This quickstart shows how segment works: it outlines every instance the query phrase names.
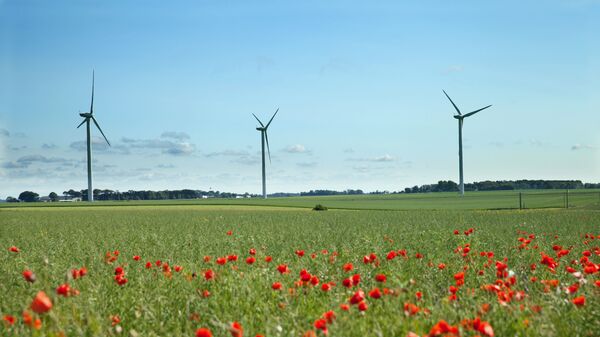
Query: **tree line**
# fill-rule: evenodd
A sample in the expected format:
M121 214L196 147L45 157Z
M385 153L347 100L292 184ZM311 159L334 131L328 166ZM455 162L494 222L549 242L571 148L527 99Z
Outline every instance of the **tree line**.
M132 190L122 192L106 189L93 189L94 200L160 200L181 199L214 198L259 197L259 195L246 193L242 194L227 192L195 190L190 189L157 191L147 190L136 191ZM584 183L579 180L503 180L501 181L486 181L469 183L465 184L465 191L525 190L530 189L600 189L600 183ZM458 192L458 184L453 181L439 181L435 184L428 184L410 187L395 192L383 191L375 191L368 194L430 193L435 192ZM272 197L307 196L348 195L361 195L366 193L360 189L349 189L341 191L319 189L298 193L275 193L268 195ZM56 192L51 192L45 200L56 201L78 198L87 200L87 189L78 191L71 189L62 192L62 199ZM31 202L40 201L40 194L30 191L24 191L16 198L8 196L6 202Z

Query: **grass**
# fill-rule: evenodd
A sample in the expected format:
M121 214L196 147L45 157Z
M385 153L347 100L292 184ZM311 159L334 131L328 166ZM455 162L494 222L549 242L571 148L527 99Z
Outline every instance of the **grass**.
M461 198L455 193L427 193L405 194L369 195L315 196L276 198L270 198L266 200L258 198L244 199L213 199L179 200L129 201L108 201L96 202L92 206L121 206L126 205L145 206L168 205L236 205L282 207L313 208L317 203L332 209L394 210L446 209L450 210L463 209L519 209L519 193L522 193L522 203L525 208L533 209L540 208L564 208L566 203L564 190L526 190L524 191L498 191L468 192ZM600 208L600 190L576 190L569 192L569 206L577 208ZM0 204L0 208L31 207L60 207L89 206L85 203L60 203L10 203Z
M489 211L479 210L340 211L314 212L298 208L194 205L165 206L151 205L147 207L32 207L0 208L0 294L0 314L19 316L38 291L43 290L51 296L54 306L49 314L40 315L43 328L33 332L21 322L0 329L1 335L70 336L117 336L117 326L111 326L110 316L118 315L123 336L192 336L198 327L209 327L215 336L230 336L228 325L235 320L242 324L245 336L302 336L324 312L334 310L338 318L328 326L331 336L405 336L410 331L425 336L440 319L459 327L463 336L474 336L475 332L460 326L461 320L475 318L483 304L490 303L490 310L480 317L492 325L496 336L596 336L600 323L600 288L593 285L599 274L585 276L586 281L575 295L566 294L563 289L577 280L564 270L569 261L579 259L584 250L599 249L597 239L584 244L586 232L599 235L600 212L586 209L566 210ZM494 262L505 257L518 282L510 289L525 292L526 298L501 305L495 294L480 288L497 280ZM348 312L339 309L358 288L368 291L375 287L388 288L393 293L378 300L367 298L368 310L361 313L353 305ZM556 257L552 247L555 243L571 249L569 255L560 258L556 274L540 264L540 251ZM337 283L330 292L324 292L318 287L294 285L302 268L325 282ZM145 262L158 260L183 267L183 271L165 277L160 268L145 269ZM464 286L460 287L457 301L449 301L448 288L455 283L454 276L468 265ZM79 296L60 297L53 290L65 281L80 292ZM519 250L519 231L534 233L536 237L527 249ZM358 272L363 280L356 288L348 289L342 286L342 280ZM113 279L116 266L124 266L128 283L120 287ZM75 281L69 277L69 270L83 266L88 268L89 274ZM559 279L560 288L545 292L540 280ZM405 316L404 303L415 303L422 311L414 316ZM215 264L215 257L237 255L239 260L222 266ZM407 249L408 257L386 261L386 253ZM27 283L20 274L29 268L37 274L36 283ZM376 253L381 265L363 264L362 256ZM105 252L121 251L118 259L111 264L104 261ZM482 267L488 260L478 255L480 251L495 253L490 267ZM245 263L250 248L255 248L257 261L252 266ZM470 243L471 252L464 258L453 250ZM582 294L587 300L583 307L576 307L570 300ZM280 275L275 268L279 264L287 264L292 273ZM202 274L210 268L217 274L214 280L206 281ZM373 278L378 272L387 275L387 283L379 284ZM342 265L349 262L355 266L353 272L343 272ZM270 289L273 282L282 282L281 292ZM20 248L19 254L7 251L12 244ZM461 232L474 227L473 234L466 236ZM592 254L590 260L600 264L599 256ZM421 301L414 298L417 291L424 293ZM296 250L305 250L305 257L295 255ZM266 255L274 257L270 264L263 261ZM132 255L141 255L142 261L133 261ZM203 256L212 256L211 263L204 262ZM437 268L439 263L446 263L444 271ZM531 263L537 264L537 270L531 271ZM209 297L202 296L205 289L211 293ZM453 235L454 228L460 230L460 235ZM416 253L424 254L422 259L415 258ZM313 197L310 208L317 203ZM529 281L535 275L537 282ZM335 202L322 202L328 206Z

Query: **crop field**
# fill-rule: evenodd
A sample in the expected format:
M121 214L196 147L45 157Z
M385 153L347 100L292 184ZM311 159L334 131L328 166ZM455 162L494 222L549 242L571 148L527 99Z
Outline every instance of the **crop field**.
M599 336L600 326L600 212L592 208L525 210L331 210L319 213L303 208L202 205L160 205L149 203L144 206L0 207L0 316L0 335L13 336L402 336Z

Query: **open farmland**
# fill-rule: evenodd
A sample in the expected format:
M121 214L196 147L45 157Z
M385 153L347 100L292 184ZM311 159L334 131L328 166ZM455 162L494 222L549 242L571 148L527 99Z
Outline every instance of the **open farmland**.
M75 335L100 336L111 335L142 336L193 336L200 327L210 328L214 336L233 336L231 322L240 322L244 336L283 336L322 335L325 328L331 336L406 336L411 331L420 336L446 332L469 336L550 336L597 336L600 325L599 253L600 213L590 209L568 210L484 211L480 210L342 211L314 212L303 209L276 207L224 206L159 206L147 207L129 206L111 207L21 207L0 209L0 284L2 317L14 316L16 323L3 325L2 335L70 336ZM52 309L40 315L28 309L37 292L43 291L52 299ZM22 323L24 309L40 321L39 331ZM36 274L36 282L28 283L22 274L27 269ZM85 276L71 272L86 267ZM9 251L13 245L19 252Z

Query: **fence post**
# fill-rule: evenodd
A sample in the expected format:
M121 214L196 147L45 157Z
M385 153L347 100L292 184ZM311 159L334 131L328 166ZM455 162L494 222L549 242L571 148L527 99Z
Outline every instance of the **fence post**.
M522 198L522 192L519 192L519 209L521 210L523 209Z

